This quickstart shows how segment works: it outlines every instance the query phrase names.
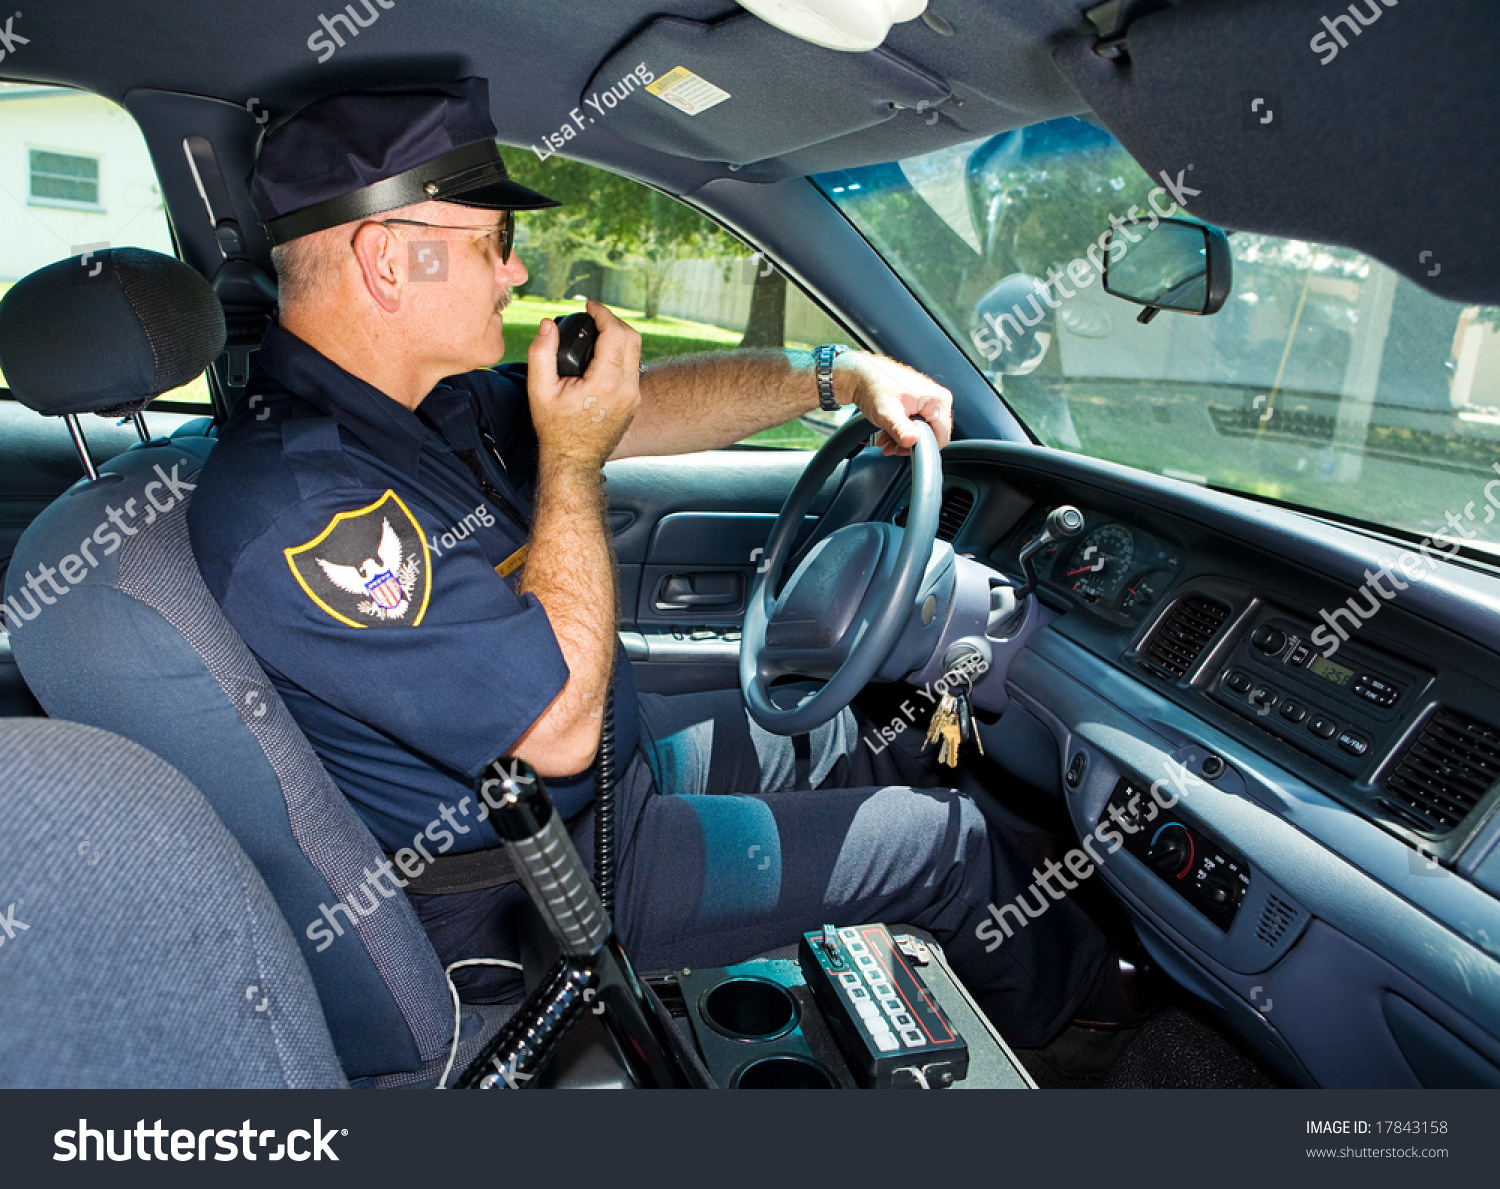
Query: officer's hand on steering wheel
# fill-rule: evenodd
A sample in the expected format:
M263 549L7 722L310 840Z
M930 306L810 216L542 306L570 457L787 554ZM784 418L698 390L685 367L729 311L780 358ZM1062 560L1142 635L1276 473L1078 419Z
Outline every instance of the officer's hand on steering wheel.
M566 457L591 468L601 467L624 435L639 405L639 364L641 345L640 335L601 304L590 300L586 307L600 331L585 375L560 378L557 374L558 331L555 321L544 318L528 351L528 394L532 418L542 453Z
M858 380L855 402L867 419L881 430L875 443L885 455L907 455L916 440L916 430L911 418L918 415L931 427L940 450L950 442L952 429L952 395L950 391L922 374L890 358L861 352L850 352L840 357L837 366L850 368Z

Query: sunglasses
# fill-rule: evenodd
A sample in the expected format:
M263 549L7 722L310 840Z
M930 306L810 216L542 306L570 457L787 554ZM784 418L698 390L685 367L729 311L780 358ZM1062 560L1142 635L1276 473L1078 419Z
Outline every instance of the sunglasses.
M371 220L381 226L402 225L455 230L483 231L492 234L498 234L498 244L502 263L508 263L515 241L515 211L505 210L503 220L497 225L481 225L477 226L447 225L403 219Z

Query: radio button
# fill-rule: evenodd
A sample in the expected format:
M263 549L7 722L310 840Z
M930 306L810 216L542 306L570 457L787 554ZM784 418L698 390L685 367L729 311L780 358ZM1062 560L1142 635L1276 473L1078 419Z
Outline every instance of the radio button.
M1383 708L1393 706L1399 697L1399 691L1393 684L1369 674L1360 674L1352 688L1355 695Z
M1225 686L1234 692L1243 694L1249 692L1252 688L1254 683L1250 677L1241 671L1231 671L1224 679Z
M1338 737L1338 744L1341 749L1355 756L1364 756L1370 747L1368 741L1350 732L1343 732Z
M1331 739L1338 731L1337 723L1323 716L1319 715L1313 717L1308 724L1308 729L1317 736L1324 739Z
M1251 638L1251 643L1256 649L1265 654L1274 656L1283 650L1287 642L1288 637L1284 631L1269 624L1263 624L1255 630Z

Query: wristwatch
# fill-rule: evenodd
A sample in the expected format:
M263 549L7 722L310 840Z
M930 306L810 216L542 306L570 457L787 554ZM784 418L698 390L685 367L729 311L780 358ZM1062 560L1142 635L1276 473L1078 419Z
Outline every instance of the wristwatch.
M813 354L816 382L820 408L826 411L835 411L840 407L836 399L832 377L833 363L835 358L850 349L842 344L825 344L815 348Z

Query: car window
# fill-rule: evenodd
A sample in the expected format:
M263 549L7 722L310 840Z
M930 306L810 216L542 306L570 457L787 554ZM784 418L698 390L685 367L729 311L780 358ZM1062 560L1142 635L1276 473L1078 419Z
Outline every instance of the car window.
M1051 446L1422 535L1443 532L1470 545L1500 547L1495 459L1500 455L1500 310L1440 299L1357 250L1231 231L1233 283L1225 308L1210 317L1164 313L1143 326L1139 307L1103 292L1100 275L1111 218L1142 231L1170 213L1191 219L1192 173L1150 178L1106 131L1069 117L890 164L818 176L814 181L886 259L1040 441Z
M89 92L30 84L0 83L0 266L0 294L29 273L63 258L76 257L82 270L96 266L87 255L106 247L134 246L174 255L168 222L148 149L135 121L118 105ZM206 380L201 376L188 385L161 395L160 400L210 405Z
M642 361L746 347L808 349L822 343L856 344L817 305L773 267L716 224L671 197L617 175L553 155L541 159L526 149L505 149L508 168L517 181L562 201L563 207L518 215L517 243L531 277L506 312L506 361L522 361L540 320L577 311L586 297L605 303L642 334ZM748 437L743 444L814 450L854 412L848 406L834 413L815 412Z

